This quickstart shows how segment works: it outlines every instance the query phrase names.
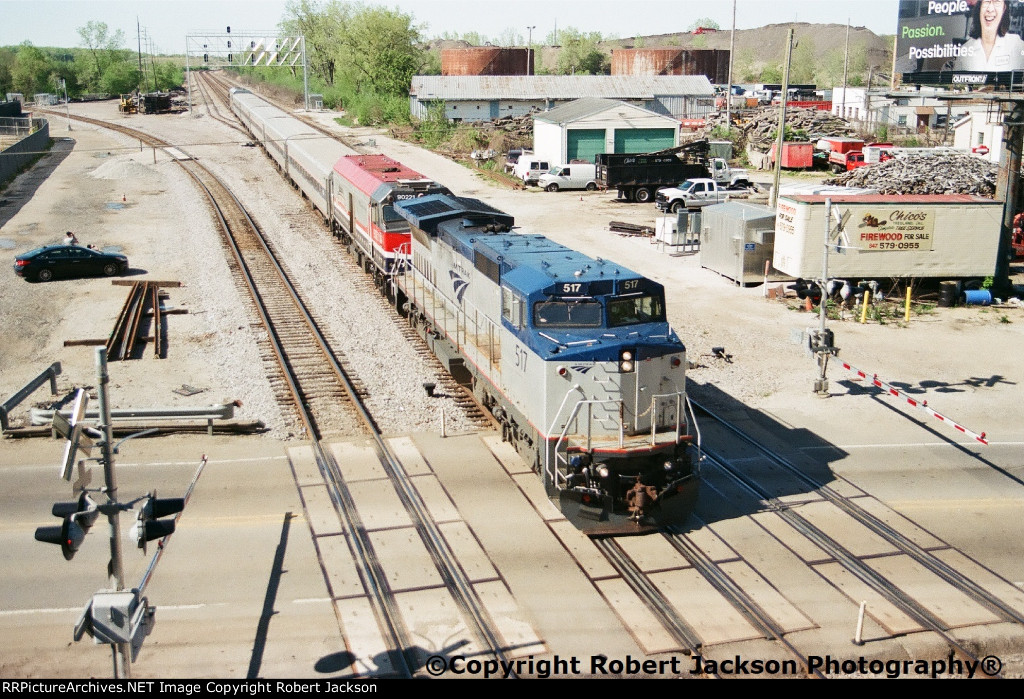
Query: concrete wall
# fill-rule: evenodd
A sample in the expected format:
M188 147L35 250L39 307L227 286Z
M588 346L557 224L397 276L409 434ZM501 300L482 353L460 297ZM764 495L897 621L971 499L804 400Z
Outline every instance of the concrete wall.
M48 150L50 138L48 121L44 119L36 119L39 127L35 132L0 152L0 182L5 183L14 178L23 167L28 165L37 157L39 153Z

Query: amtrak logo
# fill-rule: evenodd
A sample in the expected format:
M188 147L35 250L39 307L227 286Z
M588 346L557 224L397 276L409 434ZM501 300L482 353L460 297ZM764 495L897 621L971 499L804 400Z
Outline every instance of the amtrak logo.
M585 374L589 372L593 367L592 365L572 365L571 368L574 372Z
M453 284L453 289L457 301L460 305L465 292L468 287L469 282L464 279L455 271L450 271L449 274Z

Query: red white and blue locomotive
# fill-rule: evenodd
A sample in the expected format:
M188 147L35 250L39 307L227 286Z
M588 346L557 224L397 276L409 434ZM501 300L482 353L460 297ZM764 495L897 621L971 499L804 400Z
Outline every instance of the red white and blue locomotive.
M288 134L285 149L265 148L322 214L332 230L343 238L458 381L469 387L502 426L503 436L543 479L549 494L573 523L591 535L632 534L683 522L692 510L698 490L699 436L686 393L686 349L667 322L664 287L611 261L589 257L545 237L513 232L513 218L479 200L453 196L442 186L381 155L338 154L315 130L255 103L264 101L245 91L232 90L232 105L256 139L272 130ZM309 142L316 143L301 177L293 176ZM282 116L296 123L283 127Z

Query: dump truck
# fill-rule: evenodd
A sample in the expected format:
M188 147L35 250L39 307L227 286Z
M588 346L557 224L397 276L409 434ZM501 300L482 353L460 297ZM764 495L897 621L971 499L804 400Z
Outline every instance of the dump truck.
M643 203L653 201L658 189L678 185L688 179L701 178L711 178L721 185L743 186L749 183L749 173L745 170L731 168L724 159L709 156L710 145L705 139L674 148L646 154L603 153L596 156L597 173L596 180L599 189L617 189L619 198Z

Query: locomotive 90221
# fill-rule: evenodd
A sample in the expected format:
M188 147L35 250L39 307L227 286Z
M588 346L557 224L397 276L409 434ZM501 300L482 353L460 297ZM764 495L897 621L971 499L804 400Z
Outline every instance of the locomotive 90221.
M231 93L232 109L289 180L298 187L417 330L455 379L470 389L502 426L503 436L543 479L548 493L571 522L591 536L637 534L684 521L693 508L699 489L700 437L685 390L686 347L667 323L663 286L612 262L589 257L542 236L512 232L514 218L479 200L454 196L439 184L382 155L358 155L243 89Z

